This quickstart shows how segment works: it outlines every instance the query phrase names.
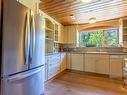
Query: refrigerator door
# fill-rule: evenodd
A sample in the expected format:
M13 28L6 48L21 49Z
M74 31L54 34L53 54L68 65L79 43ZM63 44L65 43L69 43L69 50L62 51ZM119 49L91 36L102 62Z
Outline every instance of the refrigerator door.
M2 0L0 0L0 57L1 55L2 49L1 51L2 43L1 45L2 41L1 38L2 40L2 34L1 36L2 30ZM1 56L0 58L0 63L1 61Z
M12 76L6 79L2 80L2 95L44 95L44 76L43 78L44 74L44 66L41 67L36 69L35 69L19 74Z
M29 54L32 55L31 58L32 59L30 63L30 69L37 67L38 67L45 64L45 38L44 23L44 19L40 14L36 14L34 18L35 18L35 25L34 23L35 27L35 33L32 34L35 34L35 43L34 45L33 43L33 47L29 47L33 49L29 49L32 50L33 50L33 54ZM31 41L34 40L34 39L31 39Z
M2 9L2 0L0 2L0 33L1 31L1 21Z
M4 0L3 17L3 30L2 52L2 76L5 77L9 75L24 71L28 69L28 62L27 57L28 59L29 45L30 36L29 29L30 31L29 26L29 9L25 7L19 3L15 0Z

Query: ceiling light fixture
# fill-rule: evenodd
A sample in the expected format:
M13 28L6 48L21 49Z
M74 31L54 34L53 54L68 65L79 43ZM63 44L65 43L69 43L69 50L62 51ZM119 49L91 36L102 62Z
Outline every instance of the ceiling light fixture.
M74 19L72 20L76 19L74 15L70 15L71 19Z
M90 18L89 21L90 24L95 23L96 23L96 18L94 17L92 18Z
M88 3L92 1L93 0L81 0L81 2L86 3Z

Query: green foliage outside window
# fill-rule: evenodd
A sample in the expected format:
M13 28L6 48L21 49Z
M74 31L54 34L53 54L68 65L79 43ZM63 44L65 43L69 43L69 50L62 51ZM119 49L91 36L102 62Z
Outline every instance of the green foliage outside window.
M109 47L117 47L118 41L118 29L111 29L109 30L104 30L89 32L82 32L80 33L80 37L79 44L80 42L80 47L106 47L104 46Z

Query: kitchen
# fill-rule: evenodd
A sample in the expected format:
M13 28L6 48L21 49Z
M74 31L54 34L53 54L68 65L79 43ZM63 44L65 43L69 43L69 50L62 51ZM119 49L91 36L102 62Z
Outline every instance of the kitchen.
M14 20L10 20L16 27L16 23L20 25L17 17L23 18L19 15L20 11L18 11L19 6L24 6L24 10L31 11L27 13L26 17L27 19L29 14L31 18L26 20L28 25L30 25L30 31L28 26L25 28L26 32L25 36L26 38L24 47L27 47L25 58L26 63L25 64L28 69L21 71L20 65L24 66L23 59L23 48L21 44L23 39L23 38L18 35L18 33L13 31L9 33L7 28L5 28L3 23L1 23L0 28L3 32L5 39L6 40L0 43L9 43L7 44L2 44L5 49L1 51L4 55L4 59L3 64L8 63L10 60L10 65L7 66L3 66L1 73L1 95L60 95L127 95L127 69L126 71L127 65L127 19L126 8L127 0L12 0L13 4L10 0L2 0L2 5L1 9L0 9L4 15L0 15L1 21L2 22L6 23L6 27L10 25L8 17L8 14L12 19L17 19L17 22ZM17 49L15 42L19 44L19 48L20 52L16 53L11 52L10 54L7 51L16 51L11 48ZM11 68L17 60L15 58L19 59L21 63L16 67ZM16 73L12 72L11 69L17 69L19 75L15 75ZM8 44L11 43L13 37L13 45ZM22 59L17 58L17 53L21 58ZM13 13L14 8L18 8ZM15 57L10 57L12 53ZM18 16L13 17L14 13ZM5 70L5 76L2 74ZM5 7L5 15L3 10ZM10 66L10 71L8 70L9 66ZM31 39L29 40L29 34ZM11 14L9 11L13 12ZM10 9L8 12L7 9ZM15 35L19 36L18 38ZM13 74L10 74L11 71ZM4 34L8 33L8 35ZM18 39L19 41L15 41Z

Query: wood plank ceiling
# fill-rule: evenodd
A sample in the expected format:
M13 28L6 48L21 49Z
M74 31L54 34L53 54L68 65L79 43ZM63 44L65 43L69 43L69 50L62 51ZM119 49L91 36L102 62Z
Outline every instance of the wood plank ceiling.
M39 6L40 9L64 25L77 24L79 24L88 23L89 19L90 18L94 17L96 18L98 22L107 20L116 19L127 16L127 0L92 0L92 1L88 3L84 3L80 1L82 0L41 0L41 2ZM70 16L70 15L74 15L76 19L72 19Z

